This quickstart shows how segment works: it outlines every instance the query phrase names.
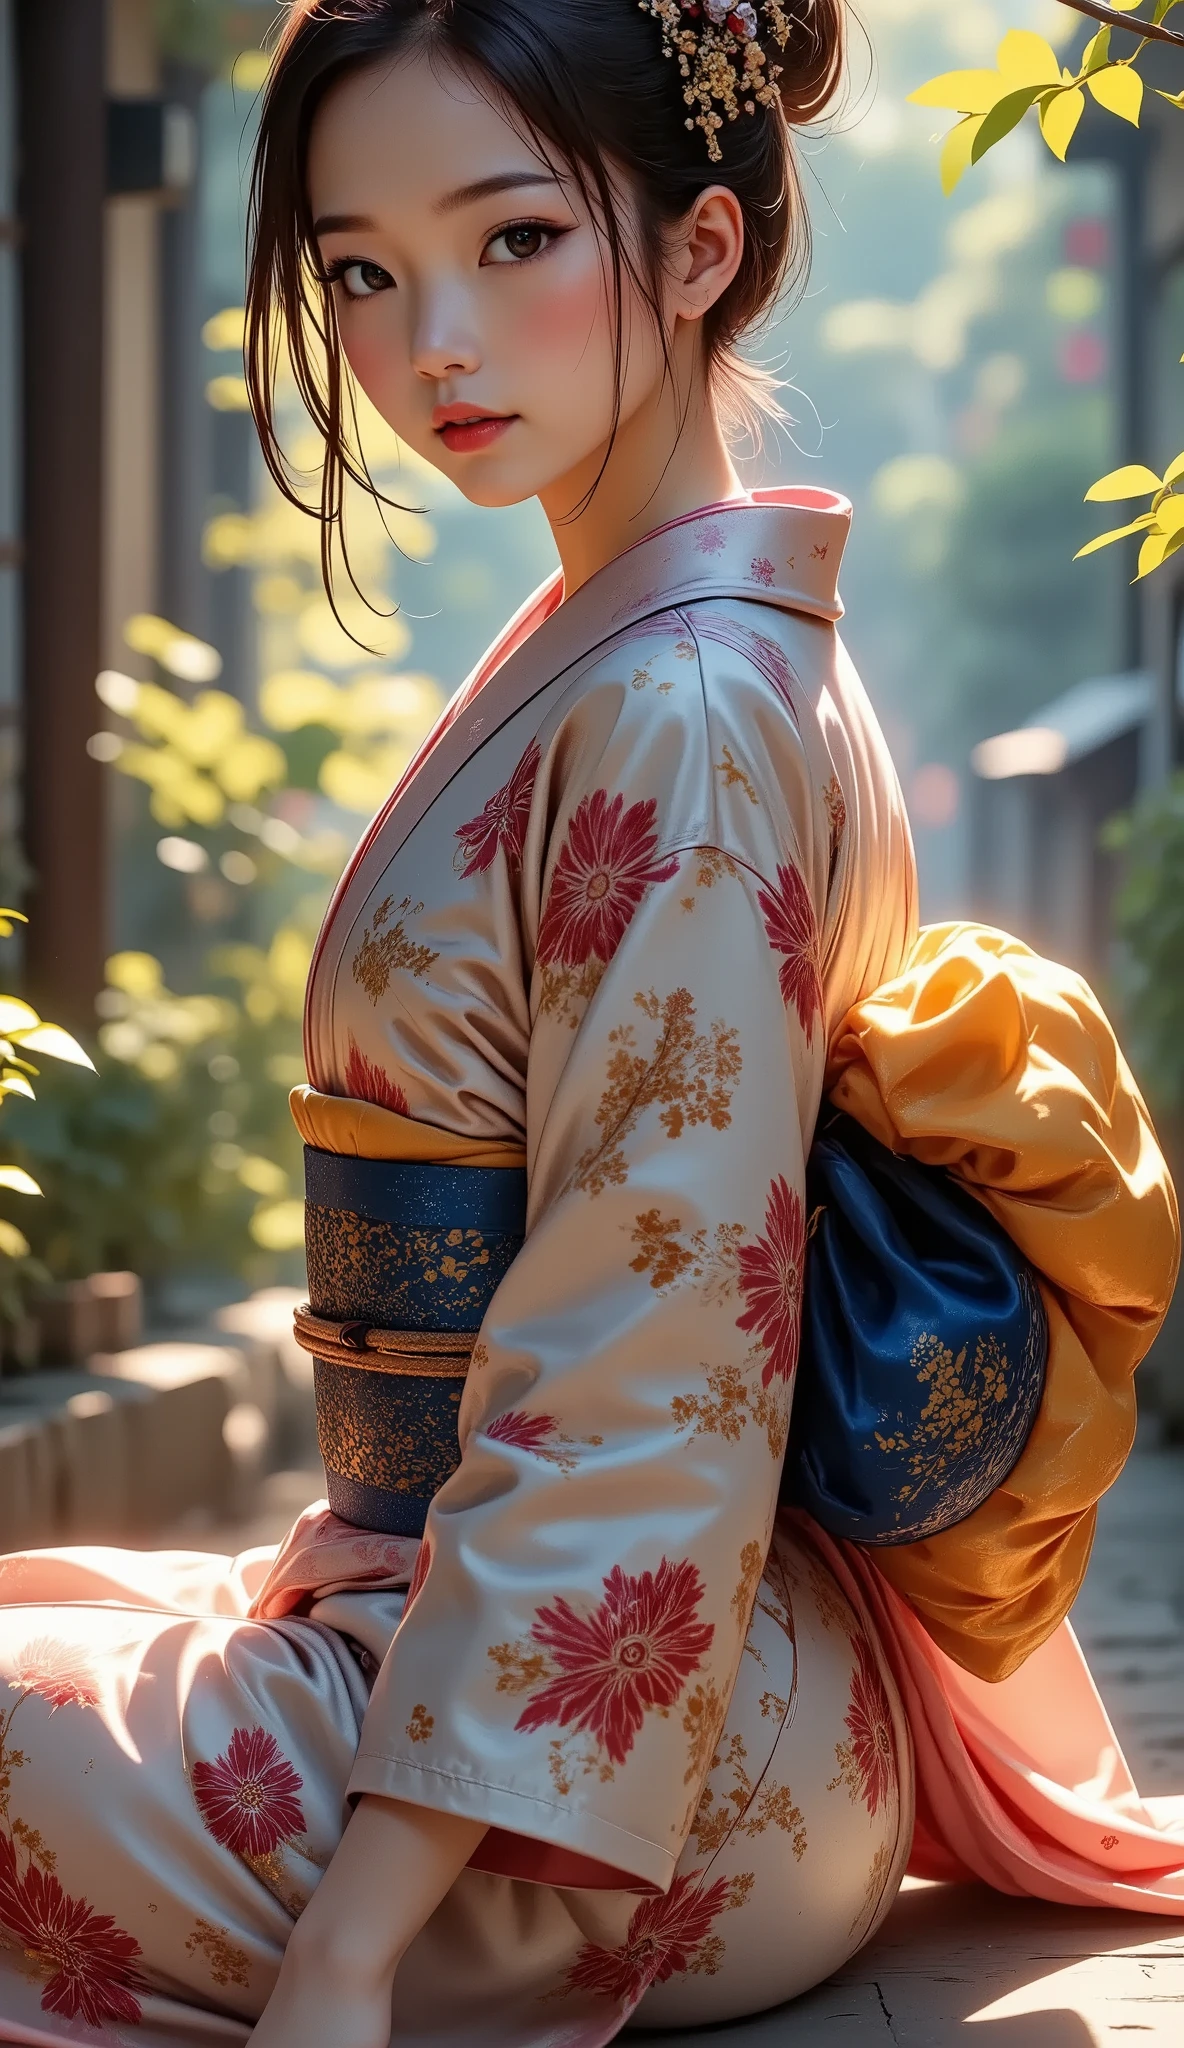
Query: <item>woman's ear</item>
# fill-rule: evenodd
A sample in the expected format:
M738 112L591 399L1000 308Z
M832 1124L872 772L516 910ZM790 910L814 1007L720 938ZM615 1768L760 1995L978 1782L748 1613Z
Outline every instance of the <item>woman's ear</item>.
M711 186L702 191L674 234L669 263L671 309L676 316L691 321L699 321L724 293L737 273L744 249L744 225L741 207L735 193L725 186Z

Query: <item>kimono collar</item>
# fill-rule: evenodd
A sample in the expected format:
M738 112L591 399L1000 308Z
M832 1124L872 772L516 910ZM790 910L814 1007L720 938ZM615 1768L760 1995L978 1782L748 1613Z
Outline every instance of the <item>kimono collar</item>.
M555 572L517 612L445 709L393 792L361 838L330 902L313 961L308 1000L346 942L349 926L391 859L463 765L551 681L647 618L686 604L719 598L753 601L834 623L843 615L836 582L852 514L846 499L819 488L766 490L697 511L653 531L599 571L564 601L562 572Z
M752 492L748 497L703 508L656 529L592 577L567 603L576 608L584 598L603 603L611 588L613 623L654 610L655 597L663 609L704 595L744 597L836 622L844 615L836 581L852 517L849 501L827 490L794 487Z

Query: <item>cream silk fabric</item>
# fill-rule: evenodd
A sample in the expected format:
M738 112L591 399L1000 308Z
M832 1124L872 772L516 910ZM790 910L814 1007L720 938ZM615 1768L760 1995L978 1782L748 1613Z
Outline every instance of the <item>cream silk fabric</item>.
M528 1239L488 1312L461 1413L463 1463L433 1504L424 1546L362 1535L322 1511L303 1518L274 1558L211 1565L109 1552L38 1554L0 1564L0 1679L10 1681L8 1822L0 1830L0 1919L15 1939L0 1967L0 2014L19 2039L71 2039L96 2014L129 2041L239 2040L273 1980L287 1926L334 1848L346 1795L388 1793L487 1822L484 1845L399 1971L394 2042L598 2048L639 2004L644 2021L726 2017L792 1995L839 1965L891 1903L912 1836L911 1752L896 1689L862 1599L845 1598L809 1541L789 1535L769 1553L796 1348L805 1169L830 1035L850 1006L900 967L915 933L913 869L904 811L882 739L833 628L848 506L822 492L714 509L652 536L561 605L554 585L526 608L449 710L357 852L326 920L308 989L306 1131L326 1133L324 1097L350 1099L333 1141L365 1155L417 1124L469 1147L525 1148L530 1180ZM72 1961L54 1967L50 1925L74 1915Z
M450 707L356 853L327 917L310 980L301 1128L329 1147L382 1158L417 1126L475 1161L527 1157L529 1236L487 1314L461 1411L462 1465L433 1503L424 1545L362 1534L318 1509L301 1518L277 1553L220 1561L96 1551L33 1554L0 1562L0 1687L7 1801L0 1823L0 2019L18 2041L240 2042L267 1995L290 1923L336 1845L346 1798L377 1791L485 1821L490 1833L398 1973L392 2039L401 2048L601 2048L632 2013L649 2025L731 2017L807 1988L857 1947L892 1901L913 1831L912 1746L901 1702L918 1718L926 1854L1047 1896L1117 1897L1101 1829L1166 1910L1180 1910L1179 1848L1122 1790L1110 1732L1065 1628L1047 1646L1062 1686L1056 1728L1034 1725L1022 1671L993 1689L960 1673L873 1564L774 1512L796 1352L805 1169L830 1046L853 1011L908 967L917 939L911 850L900 791L873 717L835 632L837 572L850 508L818 491L716 507L654 534L561 605L555 584L528 604Z

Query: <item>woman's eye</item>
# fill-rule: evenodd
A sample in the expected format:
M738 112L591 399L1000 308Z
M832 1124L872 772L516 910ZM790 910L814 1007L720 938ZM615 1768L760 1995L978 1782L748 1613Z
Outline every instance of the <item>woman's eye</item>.
M486 246L481 260L486 263L508 263L525 261L539 255L562 231L538 222L528 221L513 224L499 231Z
M334 267L332 281L341 283L347 296L352 299L361 299L391 288L393 281L389 274L374 261L354 260Z

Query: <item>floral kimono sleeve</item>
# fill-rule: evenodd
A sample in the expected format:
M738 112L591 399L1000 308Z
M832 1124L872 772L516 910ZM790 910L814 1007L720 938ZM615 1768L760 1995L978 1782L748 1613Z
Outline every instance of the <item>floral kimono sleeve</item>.
M608 1866L599 1882L667 1886L692 1818L735 1680L773 1523L797 1355L804 1241L804 1164L820 1096L824 1048L815 907L807 881L815 821L764 818L751 778L736 800L754 812L746 845L709 806L713 845L659 830L662 802L676 814L698 741L671 747L667 730L665 795L653 799L635 760L609 781L610 760L543 806L560 815L535 866L532 1019L527 1092L530 1198L527 1242L498 1291L481 1334L462 1409L463 1464L436 1498L407 1610L372 1696L350 1789L407 1799L489 1823L482 1866L559 1881L554 1851ZM779 859L751 835L776 835ZM800 758L789 786L807 787Z

